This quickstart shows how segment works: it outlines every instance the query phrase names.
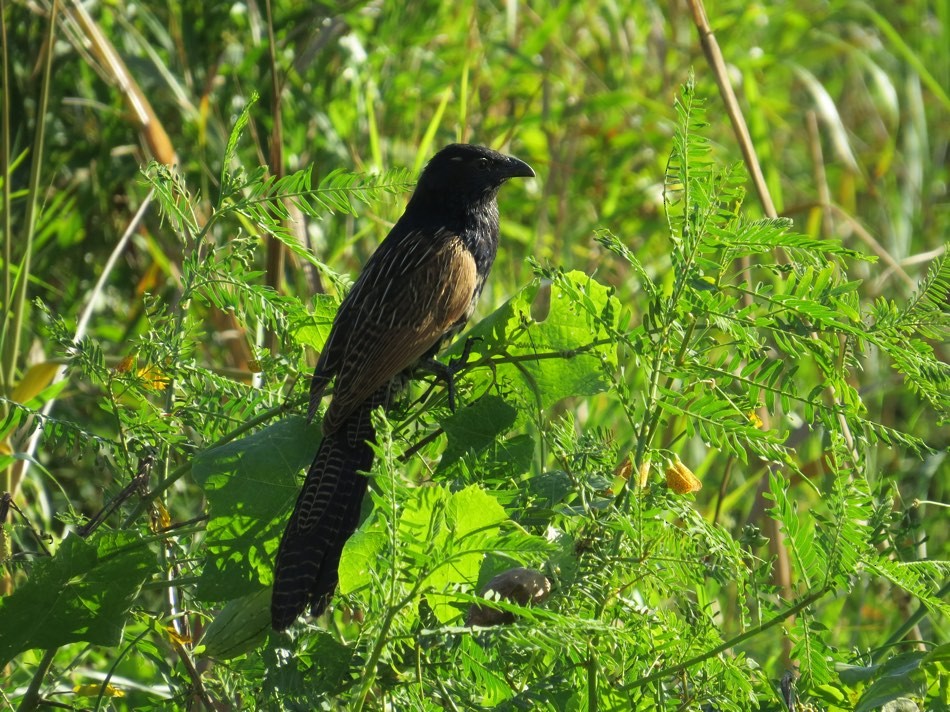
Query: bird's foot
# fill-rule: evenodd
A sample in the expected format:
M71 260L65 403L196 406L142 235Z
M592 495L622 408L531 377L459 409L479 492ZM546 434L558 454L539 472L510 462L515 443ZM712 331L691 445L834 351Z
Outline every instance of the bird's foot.
M481 340L481 337L467 337L461 355L450 360L446 365L432 358L423 360L420 366L434 373L446 383L449 408L453 413L456 409L456 402L455 375L461 371L468 365L473 347L476 342Z

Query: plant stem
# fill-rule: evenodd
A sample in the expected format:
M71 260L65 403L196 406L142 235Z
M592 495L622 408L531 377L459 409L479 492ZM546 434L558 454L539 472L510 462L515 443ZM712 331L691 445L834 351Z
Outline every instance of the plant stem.
M897 644L928 614L929 610L924 604L920 604L916 611L896 629L878 649L872 653L871 658L872 662L876 664L881 662L892 646ZM950 590L950 582L948 580L934 596L935 599L942 599Z
M26 692L23 697L16 712L26 712L37 708L40 700L39 695L39 690L46 675L52 665L55 656L58 649L55 648L48 649L41 660Z
M8 62L9 52L7 44L6 23L6 2L0 2L0 61L2 65L0 69L0 89L3 100L0 110L0 176L2 195L0 206L2 221L0 228L2 232L4 245L3 266L3 290L0 300L3 311L3 334L7 333L7 317L13 288L12 265L12 249L13 241L12 234L10 168L10 107L9 69ZM0 364L0 392L7 393L9 389L7 378L7 367L5 360ZM0 414L5 418L8 408L4 403ZM4 352L3 345L4 339L0 337L0 354Z
M712 649L687 660L644 677L630 684L627 689L636 689L658 680L678 673L716 656L748 639L756 636L769 629L778 625L814 603L824 596L830 589L822 588L804 597L797 603L756 627L752 628Z
M594 640L589 647L589 653L586 667L587 673L588 712L595 712L598 708L597 683L597 663L594 654Z
M766 215L773 218L778 215L773 202L745 120L730 82L726 65L721 49L709 24L702 0L690 0L689 5L693 14L703 50L718 85L722 99L736 135L738 143L758 196Z
M192 465L190 461L174 470L144 497L140 500L133 510L126 518L123 523L122 528L126 528L145 511L154 500L172 485L191 470ZM263 413L249 420L209 446L205 450L211 450L229 442L287 410L289 404L282 404Z
M58 0L53 0L50 12L48 33L45 39L45 53L41 88L36 109L37 125L32 148L32 156L23 236L24 252L14 287L13 323L9 331L5 330L12 339L12 343L3 343L7 349L4 366L7 368L6 383L13 383L16 375L15 371L23 324L31 264L34 231L40 199L39 195L45 137L46 117L48 109L52 60L55 44L55 29L59 5Z

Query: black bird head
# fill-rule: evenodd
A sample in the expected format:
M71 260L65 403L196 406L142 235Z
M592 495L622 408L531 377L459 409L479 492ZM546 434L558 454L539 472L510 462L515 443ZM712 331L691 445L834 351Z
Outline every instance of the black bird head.
M529 165L518 159L481 146L468 144L451 144L434 155L421 174L415 194L446 196L466 204L475 204L493 200L500 186L511 177L534 177L535 173Z

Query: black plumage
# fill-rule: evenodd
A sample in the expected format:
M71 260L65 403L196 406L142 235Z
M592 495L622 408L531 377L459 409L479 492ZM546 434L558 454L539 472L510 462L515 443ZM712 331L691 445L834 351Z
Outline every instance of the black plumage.
M367 263L339 310L311 381L308 418L314 417L327 385L335 379L333 397L323 418L323 437L285 531L277 555L272 603L272 627L283 631L307 608L316 616L327 606L337 583L337 569L343 546L356 527L367 484L364 474L372 465L374 433L369 415L376 406L387 405L402 373L437 353L444 343L461 330L471 315L497 253L499 221L496 198L500 186L511 177L535 175L525 162L480 146L453 144L438 152L426 166L404 213Z

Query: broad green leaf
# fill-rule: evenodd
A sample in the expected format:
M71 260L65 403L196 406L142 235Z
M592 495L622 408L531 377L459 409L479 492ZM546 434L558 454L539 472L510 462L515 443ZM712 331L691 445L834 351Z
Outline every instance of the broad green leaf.
M92 541L87 541L72 533L64 540L53 557L37 559L28 580L17 588L11 596L0 598L0 667L22 652L31 649L53 649L69 643L82 642L108 647L119 645L132 606L143 583L156 569L155 553L136 534L125 532L102 533Z
M296 340L318 351L323 349L330 332L338 307L338 301L327 295L315 295L313 307L313 311L306 319L291 325L291 330Z
M466 536L504 522L507 518L505 511L494 497L475 486L470 486L450 496L447 504L446 515L447 524L459 541L463 541Z
M194 459L193 472L196 481L206 493L210 517L206 531L206 560L198 581L197 596L204 600L215 601L228 600L251 593L271 583L273 560L285 522L285 518L296 498L301 484L297 474L312 461L319 441L318 426L308 426L304 417L294 416L263 429L247 437L201 453Z
M878 677L864 692L855 707L855 712L869 712L880 709L890 703L898 703L904 697L922 698L927 692L927 677L921 665L927 653L914 652L897 655L881 666ZM903 709L899 706L893 709Z
M438 486L418 488L403 502L398 526L400 539L412 546L418 544L420 553L424 553L425 549L435 549L445 541L446 536L443 513L449 494L445 488Z
M205 655L224 660L235 658L258 647L265 638L271 627L270 606L271 595L269 589L261 589L255 593L232 600L220 611L216 614L206 629L201 641Z
M616 328L617 316L621 311L619 301L610 294L610 290L583 273L575 271L562 275L554 282L534 281L470 331L468 336L480 338L473 348L473 355L492 356L494 369L482 378L482 383L489 385L494 382L521 404L544 411L566 397L594 395L609 387L603 367L612 368L617 365L616 346L610 343L610 331ZM457 353L462 347L457 343L450 352Z
M534 454L535 445L533 439L524 436L506 437L507 433L519 424L518 411L500 396L490 395L478 400L470 406L461 408L440 422L446 433L448 441L436 471L436 476L441 479L458 478L464 479L464 466L481 481L510 480L519 476L529 467Z
M497 396L486 396L468 407L462 408L440 422L448 438L448 442L442 454L440 465L441 469L453 463L470 450L479 451L492 444L515 424L518 413L516 409Z
M382 531L373 531L357 530L347 541L344 547L339 566L339 591L343 594L351 593L364 586L371 584L377 575L381 555L387 543L387 536Z
M470 486L445 498L445 527L439 538L445 543L443 552L436 551L430 562L432 569L426 580L430 590L427 597L435 615L445 624L458 618L460 610L450 592L456 590L471 593L475 587L485 552L493 538L497 536L501 524L507 520L507 515L496 499L476 486Z

